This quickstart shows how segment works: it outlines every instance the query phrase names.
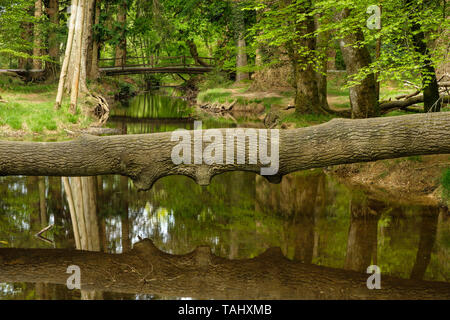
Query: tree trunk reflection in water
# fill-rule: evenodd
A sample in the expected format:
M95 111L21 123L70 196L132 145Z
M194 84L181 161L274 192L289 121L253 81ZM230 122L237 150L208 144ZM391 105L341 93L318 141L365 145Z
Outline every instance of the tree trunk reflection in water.
M61 178L57 177L48 177L48 209L50 213L53 213L54 221L55 228L62 229L64 228L64 221L70 219L70 217L66 216L66 211L64 210L62 194L62 183ZM61 232L54 233L54 239L56 243L60 243L66 238L65 234Z
M372 264L376 264L377 258L377 240L378 222L382 212L387 206L383 203L376 200L359 196L352 196L350 204L350 213L351 217L348 238L346 258L345 265L345 269L363 272Z
M76 177L70 178L64 177L62 178L71 216L72 223L75 240L76 249L90 251L101 251L100 231L97 214L97 177ZM87 300L102 299L103 295L101 291L97 290L81 290L81 300Z
M318 253L318 235L315 231L316 217L325 207L326 176L322 173L315 172L302 175L291 175L285 176L279 185L271 185L263 178L257 177L256 193L257 205L256 210L259 210L274 213L286 219L283 228L283 239L282 244L284 252L289 258L306 263L312 263L313 256Z
M64 176L63 179L64 187L71 215L76 247L79 250L100 251L100 236L97 215L97 183L95 177L74 177L70 179Z
M436 237L438 220L439 216L439 208L433 207L424 207L422 215L422 219L420 231L420 237L418 249L414 266L411 273L411 279L416 279L421 280L424 276L427 268L430 262L431 257L431 253L435 242Z
M120 176L120 188L121 192L120 199L121 226L122 236L122 252L128 252L131 248L130 230L129 226L130 226L129 214L128 209L129 211L128 190L128 177Z
M38 181L38 177L27 177L26 180L27 194L31 201L30 206L30 231L34 233L38 232L42 229L41 224L40 205L39 198Z
M45 184L45 178L43 177L38 177L38 186L39 194L40 214L40 220L41 228L45 228L47 225L47 209L46 200L45 189L46 191Z

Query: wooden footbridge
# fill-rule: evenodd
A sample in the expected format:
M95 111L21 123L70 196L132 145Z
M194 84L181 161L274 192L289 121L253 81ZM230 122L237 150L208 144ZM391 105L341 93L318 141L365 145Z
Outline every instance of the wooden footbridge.
M26 78L34 74L39 75L37 74L41 74L45 71L41 69L0 69L0 74L9 74L16 75L20 77Z
M110 76L135 74L158 73L185 74L200 74L210 72L215 68L215 59L210 57L198 57L197 59L187 56L168 56L164 57L156 56L152 56L148 57L127 57L126 61L122 59L117 63L118 59L114 58L109 58L99 59L99 69L101 76ZM32 69L33 70L21 69L0 69L0 73L9 74L15 74L21 77L26 78L35 74L39 74L43 72L43 70Z
M99 70L102 75L109 76L135 74L158 73L187 74L200 74L210 72L215 68L215 59L208 57L200 57L196 59L188 56L168 56L164 57L154 56L148 57L127 57L126 62L122 58L117 65L118 60L114 58L108 59L100 59L100 66Z

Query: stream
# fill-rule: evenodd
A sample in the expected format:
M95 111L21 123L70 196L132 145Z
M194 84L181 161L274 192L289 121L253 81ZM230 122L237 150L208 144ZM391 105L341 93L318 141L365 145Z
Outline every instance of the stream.
M85 222L73 221L64 185L60 177L0 177L0 248L82 249L117 254L129 252L134 244L145 238L150 238L159 250L174 255L188 254L200 246L209 246L214 255L229 259L248 259L257 257L271 247L278 247L286 258L303 263L366 273L367 266L376 265L381 269L381 274L404 279L427 280L432 288L434 282L450 282L450 217L446 209L437 207L407 206L381 200L366 192L345 186L321 170L308 170L284 176L281 184L271 184L261 176L246 172L232 172L214 177L210 186L202 187L185 176L171 176L159 179L150 191L138 192L129 178L118 176L100 176L79 179L84 191L73 198L84 203ZM125 106L112 109L109 126L120 129L123 134L136 134L172 131L180 128L193 129L192 111L185 101L175 98L144 94L134 98ZM104 290L71 290L61 284L26 281L2 279L0 266L0 299L166 299L197 298L188 294L169 296L136 292L127 293ZM222 122L209 121L203 124L205 128L220 127ZM78 242L74 233L74 225L84 230ZM54 225L39 238L34 235L49 225Z

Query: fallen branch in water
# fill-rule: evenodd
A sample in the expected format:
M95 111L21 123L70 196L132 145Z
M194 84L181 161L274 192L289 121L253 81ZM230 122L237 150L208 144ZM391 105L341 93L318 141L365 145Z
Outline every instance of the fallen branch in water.
M53 245L54 243L55 242L43 236L42 235L42 234L51 229L54 225L52 224L48 226L42 229L42 230L35 234L35 238L36 236L38 239Z

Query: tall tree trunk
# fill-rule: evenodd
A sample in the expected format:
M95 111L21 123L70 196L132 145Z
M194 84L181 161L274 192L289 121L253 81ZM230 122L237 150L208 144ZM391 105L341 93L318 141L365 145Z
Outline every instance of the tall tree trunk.
M43 8L42 5L42 0L36 0L35 3L35 7L34 16L35 18L34 33L33 56L37 57L41 57L42 40L41 38L40 21L42 17ZM33 69L41 69L42 67L42 61L39 59L33 59Z
M64 87L70 94L70 105L69 112L76 115L79 94L81 93L86 100L95 101L97 108L101 105L102 111L99 115L99 123L103 124L107 119L110 112L105 99L100 96L90 95L87 85L87 65L89 60L88 55L89 48L92 37L92 27L93 11L94 5L92 1L88 0L72 0L72 15L70 21L68 40L66 50L66 54L61 72L55 108L59 108L61 104Z
M125 0L120 2L118 6L117 21L120 25L120 31L119 29L120 38L119 42L115 49L116 50L115 55L115 66L121 66L126 64L127 46L126 36L127 16L127 1Z
M328 63L329 41L331 36L330 31L322 32L318 35L317 40L317 48L318 52L322 55L322 60L320 61L320 65L319 72L317 72L317 81L319 100L320 105L323 110L329 111L329 107L327 99L327 79ZM318 24L318 21L315 22Z
M21 25L23 30L21 34L21 38L23 39L24 43L32 43L33 41L33 24L30 22L23 22ZM33 59L29 58L24 58L20 57L18 63L18 68L20 69L24 69L28 70L33 68ZM34 16L34 6L30 6L27 11L30 16ZM27 54L32 55L33 53L31 49L26 51Z
M209 67L209 64L202 60L199 56L197 46L194 41L194 40L191 39L187 39L186 42L188 46L192 57L197 64L205 67Z
M87 85L86 81L88 72L91 68L92 62L93 29L94 9L95 4L94 1L87 1L85 8L85 15L83 24L82 45L82 49L80 69L80 92L85 93L89 92L88 91Z
M49 56L52 62L45 61L45 76L47 80L52 80L56 78L58 73L59 65L59 42L57 33L59 25L59 0L49 0L49 5L46 9L47 14L49 18L50 23L50 27L48 37L48 41L49 51L48 49Z
M263 62L262 51L261 43L258 42L256 47L255 54L255 66L258 67L262 67ZM256 19L257 23L260 23L261 19L261 14L260 10L257 10L256 13ZM262 31L259 31L258 36L260 36L262 35Z
M83 40L84 24L86 4L86 0L80 0L79 5L75 27L76 32L72 49L71 59L73 58L73 73L71 73L73 76L71 83L70 90L70 105L69 112L72 114L76 114L77 108L78 96L80 87L84 88L85 84L85 78L81 78L81 63L83 60L82 56L83 54ZM80 85L80 79L83 84Z
M237 70L238 70L236 74L236 82L239 82L243 80L248 80L249 78L249 73L247 72L239 71L241 67L242 68L246 67L248 63L247 60L246 46L246 42L244 37L242 33L239 33L239 36L237 42L237 47L236 66Z
M423 89L424 103L424 112L439 112L441 108L442 104L439 93L439 87L437 81L436 74L432 59L426 44L425 34L421 29L421 25L417 18L412 18L412 24L411 29L414 48L421 56L425 57L424 61L421 61L422 69L421 67ZM422 9L423 4L418 8L413 7L413 0L407 0L407 4L414 11ZM425 3L430 2L426 0Z
M236 69L237 67L236 76L236 82L249 79L249 73L239 70L246 67L248 63L247 58L246 46L245 35L245 23L243 13L240 7L239 1L233 6L233 14L236 39Z
M71 12L69 24L68 41L67 39L65 54L60 76L56 100L55 105L55 109L59 109L61 106L66 79L69 83L68 74L69 66L73 44L73 41L75 33L75 26L77 18L78 10L78 3L84 0L72 0L71 8Z
M360 84L352 86L350 89L350 101L352 112L352 118L365 118L372 117L378 114L378 106L375 75L373 74L369 74L362 80ZM364 35L360 29L357 29L340 40L340 46L346 66L347 74L350 79L362 69L369 66L371 62L370 55L367 46L361 46L360 42L364 40ZM350 15L350 9L344 9L340 15L340 19L347 19Z
M294 73L296 86L295 104L297 113L304 114L323 114L327 112L323 109L323 104L326 99L326 91L325 98L319 96L319 75L315 68L313 56L317 48L317 40L316 36L307 36L315 32L316 28L314 16L306 15L304 21L296 23L295 29L298 36L293 45ZM312 6L311 0L307 0L299 9L301 14L310 12ZM307 49L307 55L299 53ZM323 85L327 83L321 82L322 89L323 91ZM320 91L321 95L324 93Z
M92 45L92 58L91 65L89 71L89 79L94 80L99 78L99 59L100 45L98 41L98 37L94 34L93 36ZM94 23L95 25L99 24L100 13L101 7L101 0L95 0L95 4Z

